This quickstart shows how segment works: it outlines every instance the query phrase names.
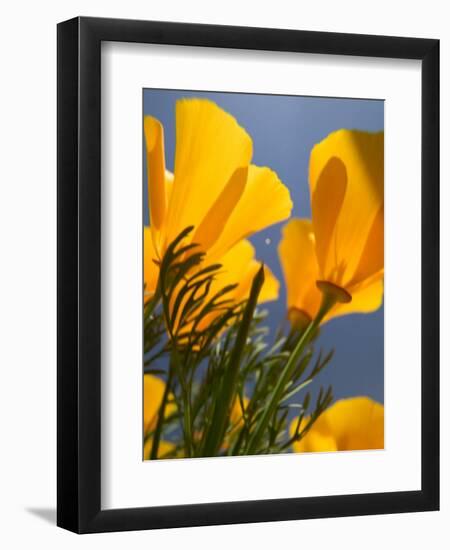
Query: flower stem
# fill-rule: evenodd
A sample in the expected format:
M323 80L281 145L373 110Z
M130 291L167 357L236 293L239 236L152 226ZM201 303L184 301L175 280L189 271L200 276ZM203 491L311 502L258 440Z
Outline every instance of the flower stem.
M194 456L193 440L192 435L192 417L190 396L191 392L186 380L185 373L188 369L186 364L180 362L176 341L176 338L174 341L174 348L172 351L172 359L175 366L177 379L178 379L181 389L181 394L183 410L183 429L185 444L185 454L187 458Z
M184 388L183 393L184 417L184 428L185 440L186 456L190 457L194 456L193 440L192 431L192 418L190 396L190 391Z
M214 404L211 421L208 429L205 435L202 452L202 456L216 456L224 437L229 419L230 410L236 394L236 387L238 379L239 370L256 304L264 281L264 269L262 265L254 278L249 296L238 331L233 349L231 354L229 367L225 373L221 386L219 397Z
M144 305L144 311L145 311L147 315L151 315L155 309L158 304L161 297L161 291L159 283L158 283L156 287L155 293L153 295Z
M294 369L306 346L310 341L311 337L314 333L325 316L335 304L338 300L336 296L330 293L323 292L322 301L319 311L314 319L310 323L303 333L296 346L293 350L283 370L280 375L270 400L259 420L254 432L250 436L245 454L251 454L256 452L268 425L274 414L283 395L283 392L292 375Z
M169 365L169 369L167 382L165 388L160 407L158 413L158 417L152 444L150 459L155 460L158 456L158 449L160 441L165 414L165 410L170 389L171 386L173 373L172 372L172 367L173 366Z

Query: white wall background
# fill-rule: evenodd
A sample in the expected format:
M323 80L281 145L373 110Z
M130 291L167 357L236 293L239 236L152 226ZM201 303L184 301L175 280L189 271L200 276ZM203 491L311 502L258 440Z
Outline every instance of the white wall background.
M447 2L438 0L365 3L355 0L309 2L228 0L219 2L195 0L167 0L159 2L81 0L60 2L18 1L3 6L0 39L0 151L0 331L0 543L3 548L14 549L35 545L50 548L95 548L100 544L113 549L127 547L242 548L251 545L259 548L298 547L361 549L389 548L399 543L411 549L433 546L443 549L450 539L450 489L448 465L450 461L450 410L448 392L450 375L447 367L450 359L449 328L450 293L445 281L450 281L450 219L446 214L450 205L449 179L450 117L450 43ZM54 526L56 483L56 146L56 23L77 15L180 21L441 38L441 146L442 316L441 396L442 428L442 512L430 513L184 529L77 537Z

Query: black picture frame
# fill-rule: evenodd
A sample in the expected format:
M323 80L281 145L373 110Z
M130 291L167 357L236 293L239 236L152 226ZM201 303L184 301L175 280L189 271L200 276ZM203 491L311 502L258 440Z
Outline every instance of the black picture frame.
M58 153L58 234L57 391L57 525L75 532L84 533L285 520L437 510L439 506L439 40L256 28L78 17L58 24L58 122L57 131ZM101 417L100 413L101 375L100 361L101 347L101 232L100 228L101 194L100 184L101 70L100 52L102 41L145 43L391 58L417 59L422 61L422 244L422 283L421 366L422 370L421 431L421 490L413 491L314 497L105 510L101 510Z

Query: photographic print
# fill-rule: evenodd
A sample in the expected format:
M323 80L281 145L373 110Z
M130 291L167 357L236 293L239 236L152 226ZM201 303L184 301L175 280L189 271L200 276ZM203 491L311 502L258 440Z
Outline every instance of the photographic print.
M143 89L143 460L371 450L384 448L384 100L373 99L314 97L153 89Z
M78 533L91 533L427 511L439 509L439 42L434 39L184 23L77 17L58 24L58 202L58 342L57 525Z

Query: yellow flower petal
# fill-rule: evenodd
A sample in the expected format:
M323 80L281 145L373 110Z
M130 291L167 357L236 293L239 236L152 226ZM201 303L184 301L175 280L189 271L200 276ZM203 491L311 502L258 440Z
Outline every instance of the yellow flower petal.
M316 316L320 306L322 295L316 285L319 275L319 269L315 251L315 238L310 220L293 218L282 228L282 238L279 244L278 249L287 291L287 303L288 317L293 326L303 327ZM352 300L348 303L337 303L325 317L322 323L336 317L353 313L367 313L375 311L381 306L383 298L383 269L359 283L352 286Z
M151 224L155 229L160 230L164 221L167 206L166 201L165 176L164 130L162 125L156 118L147 115L144 119L144 132L146 144L147 162L148 196Z
M176 151L173 190L167 215L165 242L167 246L182 230L191 225L197 228L219 196L237 168L248 166L252 155L252 141L246 132L232 116L210 101L197 99L182 99L176 103Z
M165 388L165 382L158 377L148 374L144 374L143 410L144 434L154 429L156 426L158 412L162 401ZM169 392L168 401L165 408L165 416L166 418L172 414L177 409L173 401L173 394Z
M355 287L352 291L352 302L337 304L325 318L326 321L333 317L336 317L352 313L370 313L375 311L382 305L383 299L384 284L383 283L383 272L380 272L376 277L372 277L370 281Z
M269 301L274 301L278 299L279 294L279 290L280 284L278 280L267 265L264 265L264 282L259 295L258 299L258 303L263 303ZM261 263L255 260L253 263L254 267L254 271L252 281L260 267ZM248 291L249 294L251 284Z
M380 242L382 218L381 214L384 202L384 132L374 133L346 130L340 130L331 134L313 148L310 159L309 178L313 216L313 221L321 278L343 287L351 292L351 286L367 275L368 269L378 268L384 264L383 248ZM371 248L367 245L371 239ZM360 259L366 256L362 264Z
M222 266L211 284L208 296L211 298L228 285L238 285L233 289L223 296L222 299L230 300L236 304L248 298L251 288L253 280L261 265L258 261L254 259L255 251L253 245L247 240L240 241L218 260ZM259 295L258 302L261 303L268 301L277 300L279 293L279 282L267 266L264 266L264 271L265 279ZM212 320L216 318L219 312L215 311L205 317L198 326L198 330L202 330L208 326ZM190 330L189 325L183 328L183 334L189 334Z
M293 444L294 452L320 452L327 451L384 449L384 406L367 397L355 397L337 401L322 414L307 433L300 441ZM294 418L290 428L292 434L298 421ZM306 425L307 419L304 419L302 427Z
M289 192L273 171L264 167L249 166L252 153L252 143L250 137L234 118L211 101L199 99L186 99L176 102L176 147L174 176L164 170L163 132L161 124L151 117L146 117L145 124L147 148L149 152L147 161L159 167L158 171L149 171L149 191L151 215L157 221L144 231L144 277L146 285L145 299L153 295L156 289L159 271L157 263L161 261L167 246L183 230L190 225L195 228L188 240L199 244L206 253L205 260L200 267L204 268L209 264L221 263L224 267L210 288L209 297L227 285L237 283L238 287L226 297L237 302L247 298L254 277L261 265L254 259L254 248L247 242L241 242L246 236L288 217L292 208ZM258 301L275 300L278 296L279 284L269 268L265 267L265 281Z
M162 440L158 444L158 458L163 458L170 453L172 453L175 448L175 444ZM144 460L149 460L152 447L153 443L153 438L147 438L144 444L143 457Z
M194 235L192 242L199 244L202 249L206 251L211 248L220 236L228 219L233 211L242 195L246 184L248 171L247 167L236 169L229 181L201 222Z
M316 250L317 258L320 269L320 278L342 284L341 279L345 269L345 264L339 249L337 223L344 199L347 186L347 174L345 166L339 158L332 157L327 163L319 176L311 201L312 216L314 225L314 232L316 239Z
M243 400L244 410L242 409L241 401L238 396L235 399L232 406L230 414L230 421L231 429L227 435L224 442L222 446L223 449L228 449L229 443L243 426L244 422L244 411L248 407L249 401L248 397L243 396Z
M144 432L146 433L154 428L156 423L156 419L162 400L165 388L165 383L160 378L146 373L144 376L144 393L143 391L144 405L143 407L144 411L143 415L144 427Z
M321 294L316 285L319 273L315 250L315 240L311 221L306 219L299 219L293 218L282 228L282 238L278 247L278 252L287 290L287 305L288 311L293 309L304 312L311 318L315 317L320 306Z
M149 374L144 374L143 411L144 436L155 429L159 410L163 397L165 389L165 385L164 381L157 377ZM164 458L165 455L171 452L175 449L175 445L167 441L161 440L158 447L158 458ZM144 460L149 460L153 441L152 437L146 437L144 445L143 456ZM169 401L166 405L165 410L165 417L169 416L177 409L173 401L173 395L169 393Z
M244 412L248 405L249 401L248 397L243 396L243 400L244 410L242 408L241 401L238 396L234 400L230 415L230 421L232 425L240 425L243 421L243 416Z
M339 451L335 437L322 433L318 430L311 429L306 436L304 436L300 442L293 443L294 451L297 452L332 452ZM307 422L302 422L301 429L303 429ZM296 420L294 420L291 425L296 424ZM291 428L291 433L293 433L292 426Z
M383 271L384 267L384 207L380 206L371 228L354 277L349 284L349 288L357 285L374 274Z
M275 172L268 168L249 165L247 182L242 196L234 209L231 213L216 244L210 252L210 257L219 257L232 247L240 240L249 236L269 226L284 220L289 217L293 206L288 188L282 183Z
M157 286L159 274L159 267L155 262L157 259L153 243L152 233L150 227L146 226L144 228L144 282L145 286L144 291L144 302L145 302L154 295Z
M241 240L219 259L222 266L220 272L213 284L210 291L213 293L230 284L238 284L238 287L232 291L233 298L237 301L242 300L248 297L254 277L262 264L254 259L255 254L255 250L252 244L247 240ZM265 280L259 296L259 302L274 300L278 298L279 282L267 266L264 266L264 270Z

